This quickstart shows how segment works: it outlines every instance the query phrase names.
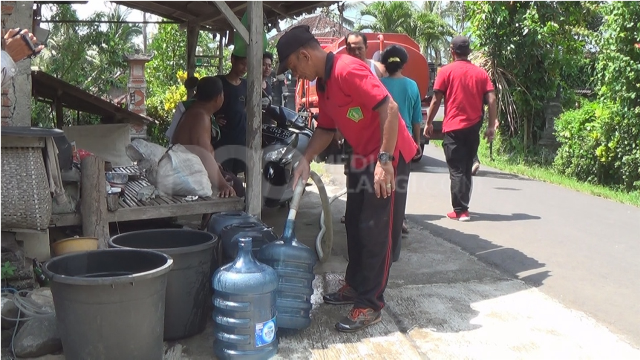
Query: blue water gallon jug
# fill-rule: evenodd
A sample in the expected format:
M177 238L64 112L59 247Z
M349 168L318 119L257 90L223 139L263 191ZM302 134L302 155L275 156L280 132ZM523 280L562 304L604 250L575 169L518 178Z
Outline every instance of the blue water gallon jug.
M248 237L252 239L252 251L255 258L256 255L261 247L278 239L278 236L273 232L272 228L267 227L263 224L247 223L236 223L224 227L220 233L220 237L222 244L223 263L227 263L232 261L236 258L238 250L238 239Z
M276 309L276 289L278 285L278 276L274 270L268 266L257 261L252 254L252 238L242 238L237 241L239 250L236 258L233 262L218 269L214 274L212 280L212 285L215 291L213 298L214 342L214 348L215 356L219 359L241 359L246 360L257 359L267 359L277 354L278 343L276 337L277 330Z
M295 329L299 330L307 328L311 324L310 311L312 307L311 298L313 291L312 283L315 277L313 270L318 258L315 251L298 241L294 234L294 224L293 219L289 219L286 224L282 240L275 241L262 247L259 251L257 257L259 261L270 266L277 272L279 279L276 304L277 312L277 323L279 328Z
M252 224L263 224L259 219L243 211L231 211L225 212L216 213L212 215L207 226L207 232L208 232L217 236L220 237L222 229L226 226L234 224L243 224L247 223Z

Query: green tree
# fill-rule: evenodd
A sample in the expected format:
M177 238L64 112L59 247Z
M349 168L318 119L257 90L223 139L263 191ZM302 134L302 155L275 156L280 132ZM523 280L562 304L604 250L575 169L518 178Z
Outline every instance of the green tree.
M126 89L128 73L128 66L123 56L128 53L132 53L135 49L134 40L142 34L141 25L125 23L131 13L130 9L115 4L108 12L96 12L88 19L97 23L92 25L82 41L90 45L86 57L91 71L88 75L86 86L93 94L105 94L112 88ZM102 21L110 21L106 24L98 24Z
M156 120L157 124L149 126L148 133L152 141L159 144L166 144L166 139L164 135L169 125L178 102L186 99L186 90L183 85L186 75L186 47L187 39L185 30L181 30L177 24L160 24L156 33L152 35L149 50L154 52L154 58L147 64L145 73L147 81L147 115ZM207 56L217 55L218 49L218 40L210 33L201 31L199 35L197 52ZM195 77L218 75L217 61L211 60L212 67L200 67L196 69ZM227 73L230 69L230 60L231 51L225 46L223 52L223 73Z
M489 73L494 75L493 80L498 88L501 104L510 103L512 111L502 111L500 115L502 128L514 140L502 143L511 151L514 147L518 150L526 149L539 138L545 127L544 103L560 94L568 94L573 92L562 75L573 72L584 57L586 41L578 35L583 33L587 23L584 14L585 4L578 2L466 2L469 24L469 29L474 49L485 58L484 64Z
M374 32L391 33L404 33L416 41L421 47L422 51L430 61L441 62L442 48L448 46L448 40L454 34L451 26L444 21L439 13L440 6L434 2L427 2L419 9L414 3L397 1L378 1L371 4L361 11L361 16L372 16L376 20L370 24L359 24L355 29L362 30L369 30Z
M103 24L97 23L102 20L125 21L130 11L120 6L114 6L107 12L99 12L92 15L89 20L96 23L58 22L51 26L47 49L34 62L41 70L99 97L108 98L107 94L114 88L125 88L127 79L127 65L123 58L124 54L133 51L134 37L140 33L140 29L137 25L115 23ZM54 126L54 112L50 104L34 103L32 109L33 118L37 126ZM80 20L70 4L54 4L51 19L60 21L69 20ZM74 117L71 111L64 110L64 123L68 125L73 123L75 118L81 125L99 122L98 116L82 113Z
M185 29L180 29L178 24L159 24L157 32L151 36L151 40L148 49L154 52L154 58L147 64L145 73L148 85L147 89L149 97L162 96L168 87L175 85L180 85L178 81L177 75L179 71L186 71L186 53L187 36ZM198 48L202 51L202 55L217 55L218 42L213 37L211 33L200 31L198 39ZM204 73L211 75L217 74L216 68L205 68ZM225 59L227 63L230 56Z
M320 9L320 13L325 16L331 19L342 26L348 29L351 29L355 27L355 22L352 20L344 16L345 11L362 9L364 5L364 1L349 1L351 2L342 1L335 5L328 6Z

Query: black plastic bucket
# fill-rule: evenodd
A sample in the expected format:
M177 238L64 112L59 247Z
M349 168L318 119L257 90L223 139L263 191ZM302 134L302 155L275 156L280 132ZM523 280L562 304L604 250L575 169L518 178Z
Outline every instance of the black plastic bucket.
M188 229L156 229L130 232L112 237L109 241L109 247L145 249L158 251L168 255L174 260L173 268L169 273L166 294L166 302L164 322L164 340L176 340L192 336L204 331L211 311L210 300L212 295L211 286L211 277L215 268L215 250L218 240L216 236L206 232Z
M164 354L163 331L166 286L169 272L173 265L173 259L162 253L148 250L126 249L106 249L65 255L51 259L45 264L44 271L50 280L58 327L64 350L65 358L69 360L99 360L122 359L161 360Z

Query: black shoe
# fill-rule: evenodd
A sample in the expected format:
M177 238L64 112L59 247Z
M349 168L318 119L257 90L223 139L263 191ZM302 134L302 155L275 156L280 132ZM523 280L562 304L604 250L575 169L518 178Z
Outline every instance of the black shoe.
M369 308L364 309L362 308L357 308L353 307L348 315L335 325L336 330L343 332L349 333L358 331L363 329L369 326L377 323L381 321L382 317L381 311L375 311Z
M345 284L338 291L324 295L323 298L324 303L335 305L347 305L354 304L355 299L358 294L349 285Z

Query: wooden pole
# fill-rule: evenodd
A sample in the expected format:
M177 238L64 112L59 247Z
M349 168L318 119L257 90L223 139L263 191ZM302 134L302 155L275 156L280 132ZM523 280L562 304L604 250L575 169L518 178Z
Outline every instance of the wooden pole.
M234 28L241 37L248 43L251 37L250 34L235 14L233 9L228 6L225 1L214 1L214 3L229 22ZM249 21L249 26L251 26L251 6L255 5L256 8L259 7L260 14L260 28L262 29L263 20L262 16L263 10L262 5L262 1L258 1L257 4L251 4L255 2L251 1L247 3L247 9ZM196 20L193 22L198 24L211 18L211 14L206 14ZM238 9L242 7L242 3L238 8Z
M187 27L187 77L191 77L195 75L196 65L196 61L195 57L200 27L199 25L194 25L189 23ZM193 95L193 91L189 91L187 95L189 99Z
M219 60L218 65L218 73L219 75L223 75L224 66L224 62L226 59L224 57L224 44L223 33L221 32L217 34L219 38L218 49Z
M64 126L64 118L63 105L61 99L57 96L55 100L54 101L55 107L56 123L56 127L61 130Z
M82 160L81 165L81 210L83 235L87 237L96 237L99 241L99 248L102 249L108 248L109 232L109 223L107 217L108 213L106 199L106 183L104 167L106 163L101 158L91 155Z
M247 77L248 81L247 104L247 132L246 136L247 146L247 171L245 175L247 182L246 200L247 212L261 218L262 199L261 188L261 157L262 148L261 96L263 41L263 7L262 2L252 1L247 3L248 9L249 38L248 47L248 72Z

